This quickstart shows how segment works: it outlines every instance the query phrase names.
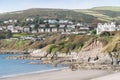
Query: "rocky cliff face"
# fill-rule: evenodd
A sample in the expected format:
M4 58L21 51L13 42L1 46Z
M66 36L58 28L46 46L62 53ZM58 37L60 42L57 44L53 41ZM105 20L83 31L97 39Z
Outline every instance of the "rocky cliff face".
M108 54L106 54L102 52L104 45L105 44L101 41L97 39L95 39L88 44L88 45L83 47L79 54L79 60L83 62L94 63L101 63L99 64L104 63L111 63L112 60L111 59Z

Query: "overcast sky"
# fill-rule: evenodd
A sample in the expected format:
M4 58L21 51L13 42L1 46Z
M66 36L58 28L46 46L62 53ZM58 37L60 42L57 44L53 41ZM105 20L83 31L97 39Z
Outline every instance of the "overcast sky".
M86 9L99 6L120 6L120 0L0 0L0 12L8 12L22 10L32 8L57 8L72 9Z

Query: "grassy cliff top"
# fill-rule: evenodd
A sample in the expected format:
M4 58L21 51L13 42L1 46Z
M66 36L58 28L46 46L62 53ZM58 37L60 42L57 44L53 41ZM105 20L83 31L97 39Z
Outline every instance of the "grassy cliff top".
M41 49L45 51L52 52L61 52L65 53L71 51L79 52L82 48L84 48L88 46L94 42L96 40L100 41L104 45L103 47L103 51L106 52L110 52L115 51L120 49L120 32L112 32L116 34L112 35L114 34L110 35L88 35L90 36L86 35L68 35L58 34L60 33L56 34L39 34L37 35L41 36L45 38L45 40L38 41L24 40L14 40L8 39L0 40L0 50L22 50L37 49Z

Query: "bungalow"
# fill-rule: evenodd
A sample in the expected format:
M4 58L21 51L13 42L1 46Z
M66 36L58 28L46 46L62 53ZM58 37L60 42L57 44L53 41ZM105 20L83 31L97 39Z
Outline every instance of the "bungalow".
M69 24L66 26L66 32L71 32L75 31L75 26L77 25Z
M68 23L67 28L71 28L75 29L75 26L77 25L69 24Z
M70 24L64 26L64 28L65 30L62 32L71 32L73 28L72 29L72 25L68 25Z
M37 30L41 33L46 32L57 32L57 28L56 27L52 27L44 28L46 27L41 27Z
M63 24L59 24L58 32L65 32L65 26L67 25Z
M69 21L68 24L75 24L71 21Z
M13 21L14 20L10 19L9 22L12 23Z
M58 24L59 23L60 24L64 24L64 20L59 20Z
M35 26L36 25L32 24L29 26L33 29Z
M0 27L0 31L3 31L3 29L4 28Z
M66 20L59 20L59 22L57 23L62 24L66 24L70 21Z
M58 32L58 28L56 27L52 27L51 30L53 32Z
M8 24L9 22L10 21L5 21L2 23Z
M59 32L66 32L66 28L64 27L59 27Z
M12 32L14 30L14 26L12 25L8 25L7 28L7 30L10 30Z
M34 18L27 18L26 21L34 21Z
M10 32L15 33L19 33L20 31L16 28L15 28Z
M41 32L51 32L51 28L50 27L46 27L46 25L42 25L42 27L40 26L38 31Z
M2 26L2 27L5 31L7 28L6 26Z
M57 26L54 24L49 24L49 26L50 28L55 27Z
M61 24L60 23L59 28L63 28L67 25L64 24Z
M51 28L45 28L45 32L51 32Z
M44 24L40 24L40 27L46 27L46 25Z
M38 32L42 33L46 31L45 30L46 25L44 24L40 24L38 31Z
M120 31L120 25L117 25L117 31Z
M23 31L23 27L19 26L14 27L19 31L17 32L22 32Z
M49 27L51 28L51 32L57 32L58 30L57 26L55 25L57 24L50 24Z
M76 23L76 27L75 31L80 34L85 34L89 33L89 31L90 29L88 24L84 23L78 23L77 25Z
M50 24L54 24L59 22L56 20L48 20L49 25Z
M17 23L17 20L15 19L9 19L8 22L11 23Z
M38 32L42 33L45 32L45 27L40 27L38 30Z
M31 31L30 28L31 27L26 26L23 28L23 32L29 33Z
M0 34L2 34L3 30L0 30Z

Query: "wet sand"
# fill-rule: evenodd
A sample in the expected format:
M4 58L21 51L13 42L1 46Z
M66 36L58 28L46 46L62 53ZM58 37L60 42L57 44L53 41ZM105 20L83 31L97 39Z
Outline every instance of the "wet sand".
M1 80L90 80L94 78L96 78L110 74L112 73L108 71L98 70L80 70L74 71L63 69L65 70L60 70L47 72L41 73L35 73L31 74L21 75L13 77L4 78L0 79Z
M118 72L113 74L112 74L100 77L92 79L93 80L120 80L120 72Z

